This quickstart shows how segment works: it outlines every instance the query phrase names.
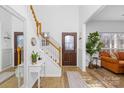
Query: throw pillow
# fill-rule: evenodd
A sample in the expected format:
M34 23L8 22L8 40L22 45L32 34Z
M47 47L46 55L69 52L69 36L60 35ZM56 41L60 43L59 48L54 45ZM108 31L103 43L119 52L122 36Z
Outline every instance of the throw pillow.
M118 52L113 52L117 59L119 59L119 57Z
M117 61L117 59L116 55L112 52L110 54L112 59L116 59Z
M100 56L110 57L110 54L108 52L104 51L102 51L101 53L100 51Z

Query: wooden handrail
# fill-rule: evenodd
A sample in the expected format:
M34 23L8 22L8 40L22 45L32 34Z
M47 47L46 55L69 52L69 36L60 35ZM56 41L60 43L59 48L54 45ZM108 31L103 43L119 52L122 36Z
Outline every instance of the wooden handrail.
M39 23L39 32L40 30L39 34L45 39L47 39L45 40L49 43L59 51L60 51L60 48L55 45L51 40L43 36L45 35L42 33L42 25L40 21Z
M49 43L59 51L60 51L60 47L58 47L51 41L50 40L50 39L45 38L42 32L42 25L40 21L38 21L38 20L35 13L34 9L32 5L30 5L30 8L32 12L33 16L35 20L37 31L38 36L39 34L45 39L47 39L45 40Z
M34 9L32 5L30 5L30 8L31 10L36 23L37 25L38 20L35 14L35 13Z
M44 36L41 32L40 35L45 39L47 39L45 40L49 43L59 51L60 51L60 47L58 47L52 42L47 38L45 37Z
M30 8L32 12L32 14L34 18L36 25L37 36L38 34L39 36L38 25L39 27L39 22L35 14L35 13L34 9L32 5L30 5Z

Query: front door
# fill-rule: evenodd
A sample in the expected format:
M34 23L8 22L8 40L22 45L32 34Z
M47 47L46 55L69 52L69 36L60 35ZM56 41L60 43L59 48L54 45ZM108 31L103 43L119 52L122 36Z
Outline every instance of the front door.
M24 45L24 39L23 32L14 32L14 66L17 66L18 62L18 59L17 48L23 49ZM22 57L20 57L19 61L20 59L20 63L22 61ZM23 51L23 53L24 53L24 52Z
M75 66L77 62L76 63L77 59L77 33L69 32L64 33L66 32L62 33L62 65L70 65Z

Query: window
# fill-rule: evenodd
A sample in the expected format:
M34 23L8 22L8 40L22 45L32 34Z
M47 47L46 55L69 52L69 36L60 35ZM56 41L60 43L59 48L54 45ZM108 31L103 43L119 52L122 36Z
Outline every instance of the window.
M68 35L66 36L65 37L65 50L74 50L74 36Z
M124 34L123 33L119 33L118 31L118 33L110 32L104 32L100 33L101 35L101 40L103 41L104 45L103 51L104 50L109 50L110 52L113 51L120 50L124 50Z

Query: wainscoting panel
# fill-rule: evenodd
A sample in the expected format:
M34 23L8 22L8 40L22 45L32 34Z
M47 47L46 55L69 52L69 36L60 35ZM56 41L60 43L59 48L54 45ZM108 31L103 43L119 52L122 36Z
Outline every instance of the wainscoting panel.
M4 69L12 65L12 49L2 49L2 69Z

